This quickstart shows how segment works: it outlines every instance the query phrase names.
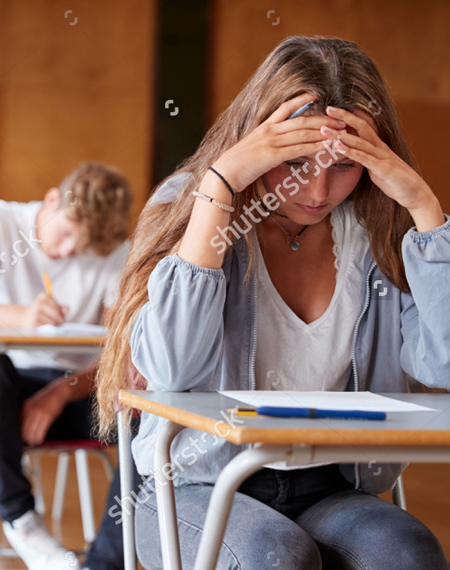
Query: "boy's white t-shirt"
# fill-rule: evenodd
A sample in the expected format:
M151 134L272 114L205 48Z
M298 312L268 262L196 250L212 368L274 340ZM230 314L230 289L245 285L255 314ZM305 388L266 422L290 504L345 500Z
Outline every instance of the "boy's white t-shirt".
M41 275L42 271L46 271L51 279L53 297L59 304L69 306L69 311L65 321L87 324L101 324L102 310L113 305L118 285L119 275L127 257L129 249L129 242L124 242L108 256L104 257L91 253L71 256L63 259L52 259L44 255L36 235L36 215L43 206L42 202L19 203L0 201L0 305L15 304L29 306L38 295L45 290ZM43 350L23 351L15 350L7 353L17 368L33 368L48 367L66 370L76 370L86 366L96 357L91 353L68 353ZM5 327L0 318L0 328Z

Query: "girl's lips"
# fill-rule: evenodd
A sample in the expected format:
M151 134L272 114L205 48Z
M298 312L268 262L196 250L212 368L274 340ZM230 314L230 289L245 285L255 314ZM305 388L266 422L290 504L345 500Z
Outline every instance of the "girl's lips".
M326 205L319 206L317 207L313 207L300 204L296 204L299 208L308 213L315 213L319 212L324 209Z

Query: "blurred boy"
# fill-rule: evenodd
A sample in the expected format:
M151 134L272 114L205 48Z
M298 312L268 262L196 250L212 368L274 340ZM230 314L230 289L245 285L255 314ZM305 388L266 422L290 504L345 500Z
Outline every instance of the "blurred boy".
M101 325L105 309L112 305L119 274L124 263L129 249L126 239L131 196L128 182L122 173L114 167L88 161L80 165L64 179L59 188L51 188L46 194L43 202L17 203L0 201L0 327L34 327L45 324L60 325L65 321ZM21 471L22 445L38 445L46 439L88 439L91 431L91 408L88 399L97 369L92 354L83 354L45 351L12 351L0 358L0 512L6 537L30 570L60 570L77 567L77 561L50 535L41 518L36 512L29 482ZM42 278L42 271L47 272L52 284L52 295L45 293Z

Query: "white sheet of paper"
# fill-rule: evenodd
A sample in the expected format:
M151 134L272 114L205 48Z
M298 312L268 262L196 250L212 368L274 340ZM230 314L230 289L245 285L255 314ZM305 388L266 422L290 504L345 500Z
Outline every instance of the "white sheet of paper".
M340 410L356 410L389 412L418 411L436 411L435 409L393 399L369 392L358 392L294 391L223 391L219 393L255 407L262 406L295 407Z
M48 336L105 336L107 333L107 328L103 326L99 325L66 322L59 326L47 324L36 328L36 333Z

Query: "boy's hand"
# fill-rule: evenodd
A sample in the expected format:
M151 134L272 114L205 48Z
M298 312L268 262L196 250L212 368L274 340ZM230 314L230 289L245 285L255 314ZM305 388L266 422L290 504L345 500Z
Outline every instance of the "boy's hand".
M66 316L69 311L69 307L59 305L54 299L45 293L41 292L36 298L32 304L24 309L22 320L22 326L26 328L34 328L44 324L61 325L64 321Z
M62 413L67 403L66 390L66 386L57 382L52 382L24 401L22 409L21 432L24 443L28 445L38 445L43 442L51 425Z

